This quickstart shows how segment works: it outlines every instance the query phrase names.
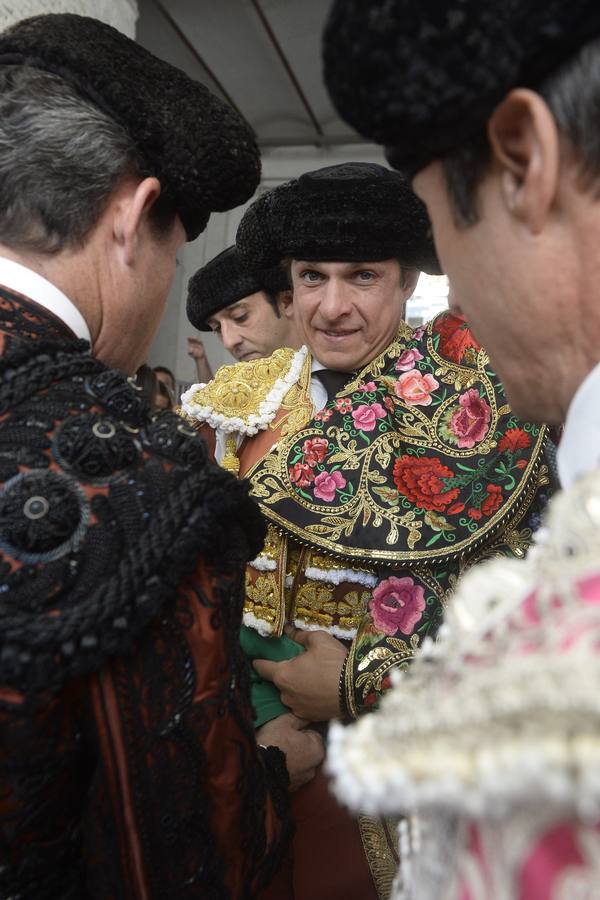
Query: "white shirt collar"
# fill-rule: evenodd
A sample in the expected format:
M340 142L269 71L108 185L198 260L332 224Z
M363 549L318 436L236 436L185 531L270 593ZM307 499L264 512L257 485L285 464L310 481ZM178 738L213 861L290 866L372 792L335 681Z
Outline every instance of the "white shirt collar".
M564 429L557 451L557 461L559 477L562 487L567 488L586 474L600 467L600 363L598 363L587 376L577 390L569 406Z
M0 284L21 294L48 310L67 325L76 336L91 343L91 337L88 326L80 312L70 299L54 285L45 278L27 267L14 261L0 256Z

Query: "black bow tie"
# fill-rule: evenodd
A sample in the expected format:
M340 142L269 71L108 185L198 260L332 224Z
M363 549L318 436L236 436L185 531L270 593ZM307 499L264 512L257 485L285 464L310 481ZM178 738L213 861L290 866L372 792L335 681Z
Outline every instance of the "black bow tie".
M334 398L354 376L355 373L335 371L328 369L323 369L314 373L315 377L319 378L327 393L328 402Z

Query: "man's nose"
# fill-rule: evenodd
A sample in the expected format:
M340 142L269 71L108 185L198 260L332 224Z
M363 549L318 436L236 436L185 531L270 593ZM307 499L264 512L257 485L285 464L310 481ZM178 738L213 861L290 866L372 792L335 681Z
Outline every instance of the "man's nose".
M232 322L222 322L220 334L224 348L234 355L235 348L238 347L241 342L241 336L237 327Z
M334 278L329 278L323 286L319 308L321 315L326 319L330 321L334 321L349 313L351 308L351 304L348 292L347 287L342 280Z

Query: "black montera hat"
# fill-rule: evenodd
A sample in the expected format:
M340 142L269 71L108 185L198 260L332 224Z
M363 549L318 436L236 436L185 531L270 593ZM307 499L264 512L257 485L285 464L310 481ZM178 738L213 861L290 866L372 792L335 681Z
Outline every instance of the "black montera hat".
M264 194L248 208L241 221L236 237L236 244L248 266L255 269L271 266L287 258L321 261L378 261L395 258L403 264L431 273L440 271L432 239L430 222L424 205L415 195L404 177L379 165L353 162L309 172Z
M534 87L584 44L600 33L600 3L596 0L368 0L335 0L326 26L324 38L324 78L338 113L363 136L386 145L386 154L392 166L413 173L452 150L482 129L499 100L513 87Z
M260 176L260 158L252 129L234 109L214 96L205 86L190 79L185 73L161 60L115 29L95 19L69 14L51 14L26 19L0 34L0 65L26 65L49 71L63 78L123 126L135 145L148 174L159 178L164 196L171 200L184 225L190 241L205 228L211 212L228 210L246 201L254 192Z
M209 318L217 312L256 292L265 291L273 294L290 289L289 277L285 269L279 266L258 272L251 272L243 264L236 247L230 247L222 252L195 273L188 284L187 311L188 319L195 328L202 331L210 331Z

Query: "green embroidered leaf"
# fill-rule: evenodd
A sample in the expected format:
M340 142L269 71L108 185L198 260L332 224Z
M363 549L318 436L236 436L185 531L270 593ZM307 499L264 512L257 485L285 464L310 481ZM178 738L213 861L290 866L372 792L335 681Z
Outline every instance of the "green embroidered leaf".
M424 517L425 523L431 527L434 531L447 531L456 530L454 525L450 524L445 517L433 511L427 511Z
M385 486L383 487L373 487L373 493L390 506L395 506L399 505L399 493L396 489Z

